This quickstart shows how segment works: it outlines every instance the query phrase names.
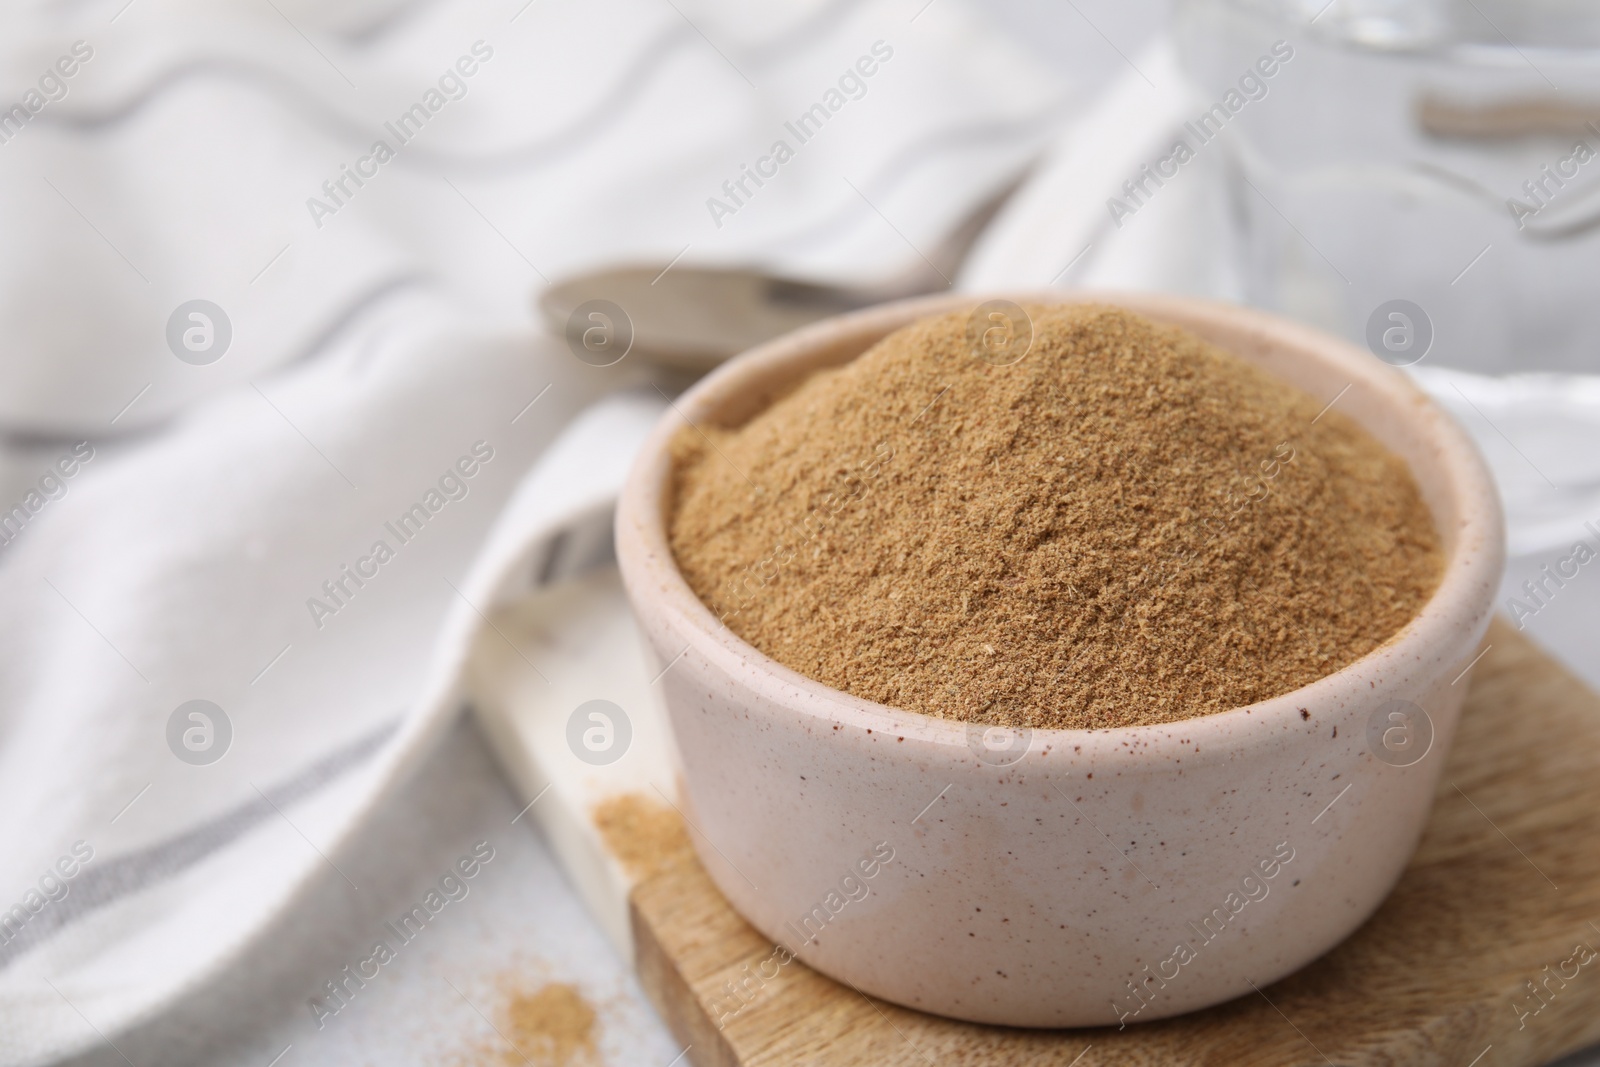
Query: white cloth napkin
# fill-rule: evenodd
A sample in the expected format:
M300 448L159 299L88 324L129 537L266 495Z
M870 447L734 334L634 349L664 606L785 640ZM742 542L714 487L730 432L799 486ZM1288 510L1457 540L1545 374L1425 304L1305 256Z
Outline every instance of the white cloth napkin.
M964 2L776 3L604 0L582 5L458 0L186 4L180 0L92 0L78 5L17 4L0 13L0 107L23 106L0 136L0 510L0 740L0 1064L39 1064L118 1036L236 960L277 922L318 923L294 902L316 872L338 871L341 845L457 711L456 666L495 596L558 573L587 536L662 399L634 363L590 369L532 323L530 297L549 279L584 265L623 259L766 262L832 277L882 278L915 262L974 202L1036 154L1075 87L1016 48ZM718 222L706 203L788 135L794 157ZM785 127L820 104L828 115L802 144Z
M335 353L271 399L309 429L343 426L323 444L357 483L353 489L253 393L232 395L179 420L155 443L108 456L11 547L0 580L9 604L0 651L6 734L0 753L0 799L8 804L6 863L34 887L17 895L0 961L7 1055L94 1035L84 1024L137 1019L240 948L322 863L337 867L336 846L457 709L456 673L471 635L502 590L527 588L528 576L552 571L539 556L568 521L607 499L662 401L624 396L591 408L551 445L558 420L513 419L508 390L537 360L557 378L539 403L571 405L597 393L595 376L562 354L457 334L371 352L365 372ZM211 729L220 760L191 767L177 758L168 716L196 698L214 702L229 725L184 718L181 728ZM55 866L63 855L80 861L71 877ZM378 565L372 546L382 543L393 555Z

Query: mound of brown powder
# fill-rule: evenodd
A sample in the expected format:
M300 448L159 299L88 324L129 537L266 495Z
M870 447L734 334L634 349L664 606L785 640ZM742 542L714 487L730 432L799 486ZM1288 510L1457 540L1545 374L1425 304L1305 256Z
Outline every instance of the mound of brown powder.
M550 983L531 993L518 993L511 998L504 1011L505 1035L513 1047L505 1052L503 1062L507 1064L559 1067L595 1061L596 1051L595 1039L596 1013L574 986L566 983Z
M817 374L738 428L685 427L675 440L676 475L670 542L690 587L743 639L801 674L870 700L939 717L1008 725L1091 728L1170 722L1279 696L1345 666L1389 639L1415 615L1437 584L1443 564L1435 529L1406 466L1335 409L1280 382L1192 335L1107 306L1029 307L1035 337L1025 359L1000 367L974 357L964 312L926 320L898 331L846 366Z

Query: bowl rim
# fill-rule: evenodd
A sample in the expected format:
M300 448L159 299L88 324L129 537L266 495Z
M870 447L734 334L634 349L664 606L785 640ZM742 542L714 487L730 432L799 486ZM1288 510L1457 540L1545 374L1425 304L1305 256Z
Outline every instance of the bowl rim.
M1409 622L1382 644L1350 664L1289 692L1248 705L1166 723L1098 728L1030 728L1026 754L1008 769L1018 769L1056 749L1072 750L1084 758L1121 753L1165 754L1198 762L1231 758L1290 732L1321 731L1325 715L1302 718L1301 709L1336 708L1358 700L1363 706L1408 689L1415 700L1443 673L1426 665L1443 657L1447 670L1475 648L1492 614L1504 558L1504 526L1498 494L1486 464L1467 433L1409 377L1341 339L1274 315L1228 303L1164 294L1107 290L1017 290L934 295L892 302L831 317L758 346L729 360L670 403L633 462L619 499L616 521L616 557L636 612L666 615L687 643L679 658L692 652L784 707L829 721L901 738L969 750L974 731L990 727L880 704L829 686L781 664L734 633L690 588L679 569L668 538L664 503L673 467L669 443L684 423L693 425L793 364L815 360L820 350L872 332L882 336L917 319L997 299L1023 304L1108 304L1187 328L1203 323L1252 334L1333 366L1370 390L1386 409L1422 420L1421 438L1434 448L1446 498L1457 510L1455 537L1437 588ZM846 358L815 366L842 365L872 347L872 340ZM1441 515L1429 508L1437 531L1446 538Z

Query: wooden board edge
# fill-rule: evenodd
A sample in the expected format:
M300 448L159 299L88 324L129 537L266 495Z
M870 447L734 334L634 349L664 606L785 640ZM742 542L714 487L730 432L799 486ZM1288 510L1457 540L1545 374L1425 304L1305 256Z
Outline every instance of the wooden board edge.
M628 908L634 951L634 969L644 991L676 1040L685 1047L684 1059L693 1067L741 1067L739 1059L700 1002L691 985L660 941L630 893Z

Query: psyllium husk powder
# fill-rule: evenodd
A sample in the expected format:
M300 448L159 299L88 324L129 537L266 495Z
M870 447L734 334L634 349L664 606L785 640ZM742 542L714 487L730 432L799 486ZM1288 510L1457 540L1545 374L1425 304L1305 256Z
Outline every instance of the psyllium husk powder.
M684 426L675 437L670 541L681 571L697 595L744 641L803 675L868 700L941 718L1035 728L1097 728L1162 723L1223 711L1283 694L1346 666L1391 638L1417 613L1437 585L1444 564L1435 528L1406 465L1323 399L1312 398L1191 334L1109 306L1030 307L1033 343L1019 362L999 366L975 357L965 312L926 319L892 334L846 366L819 372L740 427Z

